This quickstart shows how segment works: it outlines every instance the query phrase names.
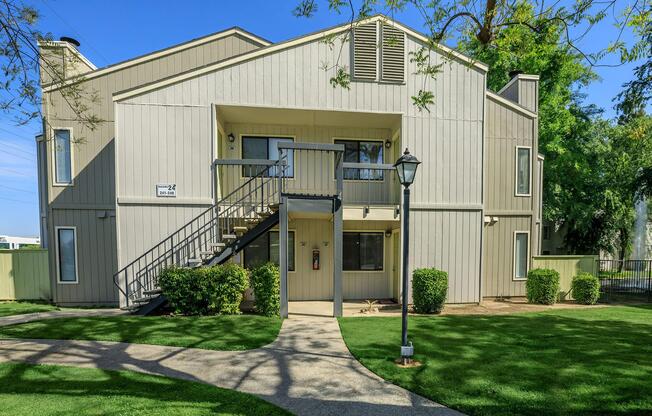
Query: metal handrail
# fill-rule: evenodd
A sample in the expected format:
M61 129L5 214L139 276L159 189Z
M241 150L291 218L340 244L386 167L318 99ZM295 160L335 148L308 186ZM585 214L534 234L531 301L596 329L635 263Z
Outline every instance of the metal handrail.
M156 267L160 267L161 263L167 264L169 259L173 262L174 256L179 254L190 246L200 242L201 238L219 226L221 217L227 217L239 208L238 204L251 197L252 193L273 181L283 180L282 175L275 177L266 176L270 169L286 165L286 161L250 160L239 160L239 165L246 165L250 163L264 167L218 202L199 214L154 246L122 268L113 275L113 280L120 293L124 295L128 307L130 300L130 287L136 283L139 294L153 288L151 284L152 279L149 275ZM137 270L131 270L138 264L148 257L154 254L158 255ZM125 287L123 290L119 280L123 273L125 277ZM217 161L213 164L228 164L230 161ZM221 212L218 209L226 203L227 209ZM273 192L267 196L266 201L277 194ZM249 191L243 195L239 195L245 188ZM235 196L237 202L228 202ZM221 229L216 234L221 238ZM279 188L272 185L271 189L275 190ZM250 208L246 215L250 215L252 211ZM279 171L284 172L286 168L282 167ZM129 272L133 273L129 282ZM182 259L177 258L176 264ZM175 243L175 236L179 240Z

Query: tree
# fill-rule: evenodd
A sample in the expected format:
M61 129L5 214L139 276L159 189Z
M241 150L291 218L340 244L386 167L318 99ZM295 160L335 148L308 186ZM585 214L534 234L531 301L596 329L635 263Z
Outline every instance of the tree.
M515 27L520 27L536 34L547 32L550 27L560 28L558 42L562 45L575 51L590 66L604 65L603 60L608 53L618 53L622 62L634 61L644 56L645 50L640 40L629 46L620 39L624 29L641 27L652 18L650 12L651 0L632 0L625 6L616 0L577 0L569 5L563 5L558 1L532 0L361 0L300 0L293 13L299 17L311 17L316 13L321 3L326 3L330 12L341 14L346 13L352 29L364 19L378 13L390 15L411 9L417 12L421 17L429 39L429 43L409 59L415 64L415 72L435 78L440 70L439 65L432 65L427 57L436 44L451 38L471 37L484 48L497 48L496 40L502 38L501 33ZM589 34L600 23L609 19L619 29L619 33L611 43L596 51L586 51L577 46L578 42ZM334 86L349 88L350 80L346 65L339 61L322 66L327 71L335 71L329 82ZM414 103L421 111L434 102L434 94L425 87L412 96ZM341 48L348 40L349 32L339 35Z
M636 67L634 71L634 79L628 82L623 85L623 91L616 97L617 101L616 109L618 110L620 121L625 123L635 117L641 116L645 114L645 107L652 99L652 22L648 21L642 23L640 45L647 55L647 60L642 64Z
M0 0L0 67L3 76L0 85L0 110L13 117L17 124L27 124L32 120L41 116L41 102L39 76L47 76L51 84L61 85L58 96L69 106L77 121L90 130L94 130L102 121L92 110L92 104L98 100L97 92L86 87L83 75L68 77L61 66L56 64L53 59L42 59L40 45L52 42L52 34L39 32L36 27L40 15L36 9L27 5L20 0ZM72 60L80 59L75 55L65 57ZM63 48L52 52L62 54ZM84 139L80 136L74 139L79 141ZM48 118L43 118L44 123L48 123Z

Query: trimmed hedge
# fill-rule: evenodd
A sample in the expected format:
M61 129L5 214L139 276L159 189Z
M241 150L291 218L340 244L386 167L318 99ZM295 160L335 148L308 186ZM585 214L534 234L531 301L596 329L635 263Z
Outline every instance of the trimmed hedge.
M596 304L600 295L600 283L597 277L589 273L583 272L572 278L571 289L573 298L579 303L589 305Z
M432 268L414 269L412 279L412 288L414 308L417 313L440 313L443 309L447 294L448 284L448 276L447 272Z
M191 268L182 268L174 267L164 270L159 277L159 285L164 295L176 313L188 315L239 314L244 292L248 286L248 278L246 270L237 264L227 264L209 267Z
M280 312L280 273L277 265L270 262L254 268L250 271L251 283L254 292L255 300L255 310L259 313L266 316L279 316Z
M559 297L560 285L560 277L558 272L552 269L533 269L528 272L526 286L528 303L533 303L551 305L555 303Z

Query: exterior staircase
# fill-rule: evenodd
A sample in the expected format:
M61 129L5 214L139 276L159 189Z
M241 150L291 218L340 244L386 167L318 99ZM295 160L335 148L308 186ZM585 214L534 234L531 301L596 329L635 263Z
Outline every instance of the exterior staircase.
M114 274L114 283L126 301L124 307L137 314L148 315L164 305L167 301L161 292L158 282L158 277L163 270L169 267L199 267L203 265L223 264L260 236L278 224L279 220L278 212L285 160L272 161L256 168L256 174L251 177L245 178L242 184L219 201Z

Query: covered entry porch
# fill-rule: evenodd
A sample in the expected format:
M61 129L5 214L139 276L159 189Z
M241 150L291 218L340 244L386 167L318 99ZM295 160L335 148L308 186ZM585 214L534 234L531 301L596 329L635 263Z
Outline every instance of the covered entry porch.
M231 106L216 106L217 130L216 196L228 195L231 190L246 184L250 177L261 171L257 164L283 160L283 166L269 171L268 177L278 177L279 198L277 207L279 221L269 236L245 249L241 261L249 268L256 249L263 253L261 258L278 262L281 270L281 314L287 317L289 300L329 300L333 302L333 316L342 315L342 300L398 297L393 271L399 269L399 260L393 255L400 227L399 189L391 164L400 152L401 115ZM259 191L267 196L272 190L266 188Z

